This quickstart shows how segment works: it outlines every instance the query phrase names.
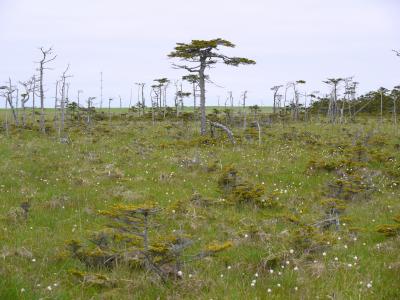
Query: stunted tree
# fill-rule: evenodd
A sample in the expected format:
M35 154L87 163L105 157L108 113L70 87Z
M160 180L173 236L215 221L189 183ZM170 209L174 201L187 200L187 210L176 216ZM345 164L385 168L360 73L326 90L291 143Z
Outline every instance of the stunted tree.
M113 100L114 99L110 97L108 100L108 106L109 122L111 123L112 118L111 109L111 103Z
M80 94L84 93L83 92L83 90L78 90L77 93L77 114L78 122L80 122Z
M244 91L242 95L243 114L243 129L246 130L247 124L246 106L247 95L248 91Z
M12 86L11 78L9 78L8 87L6 87L6 91L5 96L6 100L8 103L12 111L13 116L15 125L18 126L19 124L16 110L14 106L13 101L14 95L13 97L14 92L18 89L13 85Z
M26 104L28 101L30 97L30 94L33 89L34 83L34 77L32 77L32 78L26 81L19 83L24 87L24 91L21 94L22 100L21 98L22 116L22 126L25 127L26 125Z
M166 91L170 82L169 79L165 78L162 78L153 80L159 84L154 85L158 88L158 92L156 94L158 95L157 100L157 105L159 108L163 108L163 114L165 119L166 111ZM158 103L159 100L159 105Z
M294 93L294 99L293 104L294 108L293 115L293 119L297 121L299 118L299 95L300 97L298 90L297 91L297 86L301 84L305 84L307 82L303 80L298 80L294 82L293 81L292 85Z
M193 109L195 113L197 101L196 95L197 97L197 91L199 84L199 76L196 74L190 74L182 77L182 80L184 80L191 84L192 84L193 105Z
M219 39L207 40L193 40L189 43L177 43L175 49L167 56L171 58L178 58L191 64L190 66L181 64L179 65L173 63L173 66L180 69L184 69L199 76L200 99L201 121L201 134L206 135L206 115L205 104L206 100L205 95L206 91L205 86L205 71L219 62L233 66L255 64L255 61L247 58L239 57L229 57L219 52L219 47L222 46L232 48L236 46L229 41L218 38Z
M331 86L332 88L332 96L329 102L328 112L327 113L328 117L332 123L334 123L336 119L337 113L337 103L338 85L345 79L339 78L328 78L327 80L323 82Z
M144 83L136 83L134 84L138 86L137 102L138 100L139 115L140 117L140 110L141 108L144 116L145 113L145 106L146 108L145 101L144 92L144 88L146 84Z
M277 101L279 89L283 87L283 85L276 85L278 86L274 86L270 89L274 92L273 97L273 112L275 115L276 111Z
M7 108L8 98L8 87L6 86L0 86L0 90L4 90L4 92L0 95L3 96L5 99L5 121L4 126L6 133L7 137L9 135L8 120Z
M66 75L69 70L69 63L67 67L61 77L61 82L60 80L61 88L60 92L61 96L60 107L61 117L59 127L59 137L61 138L62 135L64 131L65 121L65 108L67 104L68 98L67 86L66 79L72 77L71 75Z
M90 130L91 124L91 119L92 121L91 115L93 111L94 113L93 100L97 98L95 97L89 97L87 100L87 126Z
M57 55L53 55L53 48L45 49L41 46L40 50L42 54L42 59L38 62L39 64L39 82L40 104L41 108L40 119L40 129L44 134L45 132L45 117L44 102L45 98L44 93L44 82L43 84L44 78L44 70L49 69L49 68L45 66L56 59Z

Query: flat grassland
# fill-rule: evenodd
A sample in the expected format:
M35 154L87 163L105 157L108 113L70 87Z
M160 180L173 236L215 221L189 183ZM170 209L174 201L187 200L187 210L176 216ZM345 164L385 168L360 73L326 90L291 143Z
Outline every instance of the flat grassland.
M236 145L232 145L222 132L216 132L214 137L203 138L198 135L198 124L191 121L169 120L152 124L151 120L122 120L117 118L110 123L106 120L95 122L91 129L71 124L66 128L70 142L61 144L54 133L44 135L36 130L11 128L9 137L0 132L0 299L292 299L400 299L400 203L399 198L400 176L400 140L397 130L388 122L381 125L374 120L362 120L354 124L333 125L325 123L261 123L261 134L253 127L245 131L238 125L234 130ZM100 251L116 251L114 244L102 246L91 236L108 228L110 220L97 212L119 204L147 205L151 204L161 209L153 218L149 234L150 245L178 235L187 237L192 241L182 256L179 274L163 282L156 273L140 264L133 265L128 258L104 267L88 259ZM80 242L85 251L85 257L74 255L68 246L72 241ZM211 255L197 256L205 249L212 250Z

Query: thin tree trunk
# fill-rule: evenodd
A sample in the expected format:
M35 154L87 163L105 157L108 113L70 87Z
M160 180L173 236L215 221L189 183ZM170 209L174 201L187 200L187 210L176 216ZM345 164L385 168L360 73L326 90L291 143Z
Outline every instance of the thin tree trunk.
M200 100L201 120L201 135L206 135L206 116L205 97L205 75L204 73L206 65L205 63L205 59L202 59L200 68L199 72L199 76L200 96Z
M380 122L382 126L383 123L383 92L381 92L381 96L380 107Z
M36 94L35 96L36 90L36 78L37 77L33 76L33 83L32 100L32 126L34 126L35 122L35 98Z
M43 62L41 62L40 67L40 79L39 83L40 93L40 104L41 108L40 119L40 129L44 134L45 132L45 119L44 102L44 98L43 79L43 71L44 65L43 67Z
M19 124L17 115L14 107L13 104L12 88L11 79L9 79L9 90L7 94L7 99L9 104L12 111L13 116L15 125L18 126Z

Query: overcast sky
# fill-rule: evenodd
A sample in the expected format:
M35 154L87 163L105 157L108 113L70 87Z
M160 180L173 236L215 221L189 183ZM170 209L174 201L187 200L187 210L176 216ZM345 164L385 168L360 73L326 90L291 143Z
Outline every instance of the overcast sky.
M192 39L225 38L236 44L236 48L225 51L230 55L250 57L258 62L255 66L228 67L221 65L209 71L211 78L218 86L207 85L207 104L216 104L218 95L223 103L229 90L233 91L236 102L243 90L248 90L248 104L272 104L270 87L290 81L301 79L308 81L303 90L310 92L318 90L325 94L329 88L322 83L325 78L354 76L360 83L360 93L384 86L390 88L400 83L400 60L391 50L400 48L400 0L282 0L278 1L264 0L144 0L140 1L126 0L0 0L0 83L4 83L10 77L15 81L28 79L35 70L35 63L40 57L39 47L53 47L58 57L52 65L54 69L46 72L47 100L48 106L53 102L55 82L67 64L71 64L71 81L70 98L74 98L78 89L84 90L84 97L100 95L100 71L104 72L104 99L121 95L126 106L129 102L130 92L132 87L136 103L136 91L135 82L146 82L149 86L154 78L167 77L172 80L180 78L185 72L171 68L172 61L166 57L178 42L188 42ZM171 85L169 95L171 104L174 89Z

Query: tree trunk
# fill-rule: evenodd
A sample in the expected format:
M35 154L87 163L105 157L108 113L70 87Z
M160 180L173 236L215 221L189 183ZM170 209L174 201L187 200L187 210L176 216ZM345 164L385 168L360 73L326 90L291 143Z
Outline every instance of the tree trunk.
M45 121L44 102L44 98L43 79L43 71L44 65L43 67L43 62L41 62L40 67L40 80L39 84L40 92L40 103L41 107L40 120L40 129L44 134L45 132Z
M34 126L35 122L35 101L36 85L36 79L34 75L33 77L33 83L32 100L32 126Z
M13 116L16 127L17 126L19 125L18 119L15 108L14 108L13 104L12 87L11 83L11 79L10 78L9 85L9 92L7 94L7 100L9 104L12 111Z
M65 101L66 97L65 88L65 76L63 79L62 93L61 102L61 114L60 127L60 131L59 135L61 139L61 134L62 136L64 131L65 115Z
M383 123L383 94L381 91L381 95L380 108L380 122L382 126Z
M201 120L201 129L200 131L202 136L206 135L206 116L205 97L205 76L204 72L206 67L205 58L203 59L202 57L201 62L201 64L199 72L199 78L200 96L200 100Z
M145 113L145 104L144 89L144 85L143 83L141 87L142 97L142 102L143 116Z

